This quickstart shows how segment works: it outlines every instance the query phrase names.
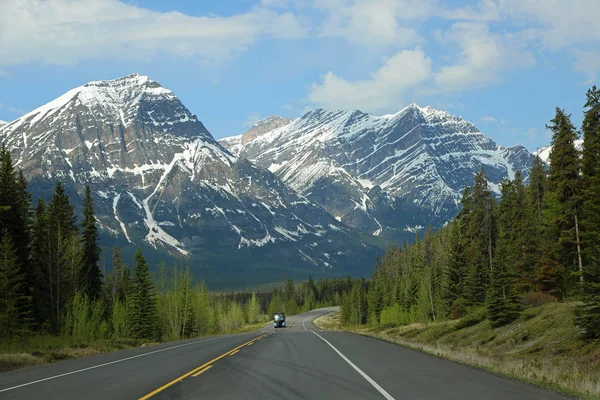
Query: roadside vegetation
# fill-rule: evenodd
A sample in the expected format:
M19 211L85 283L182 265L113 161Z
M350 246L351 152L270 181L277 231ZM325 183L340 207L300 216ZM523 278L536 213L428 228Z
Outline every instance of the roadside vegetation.
M265 290L229 293L211 292L202 280L192 275L186 265L160 263L156 271L151 271L147 259L139 248L133 260L124 260L120 248L116 246L112 249L112 269L104 274L100 268L101 249L91 190L86 188L82 215L76 216L75 208L61 183L57 183L49 203L40 198L32 208L32 196L27 190L27 182L20 171L15 170L9 151L3 147L0 151L0 372L38 364L161 342L259 329L278 310L289 315L319 307L339 304L343 292L348 291L355 281L348 279L312 280L295 284L289 277Z
M483 168L474 178L474 185L463 190L461 212L445 227L434 233L430 227L422 236L417 232L414 244L391 248L378 260L371 281L356 282L351 290L342 297L340 323L376 335L465 362L536 382L586 395L600 395L600 169L600 90L594 86L587 92L582 129L584 141L582 154L574 145L579 135L566 112L558 107L548 128L553 134L549 167L537 157L525 181L523 172L515 171L513 178L502 181L499 201L494 197Z
M526 308L518 319L500 327L493 327L489 320L485 319L485 310L476 310L460 319L435 322L410 323L405 325L342 325L340 311L319 318L313 323L322 329L333 330L343 330L391 342L406 347L465 364L474 366L512 378L585 399L600 399L600 346L596 343L583 340L573 318L573 310L579 303L570 301L561 303L555 302Z

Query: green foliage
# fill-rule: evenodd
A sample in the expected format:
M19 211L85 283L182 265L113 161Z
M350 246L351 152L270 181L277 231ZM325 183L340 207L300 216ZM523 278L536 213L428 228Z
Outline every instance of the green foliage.
M134 337L139 339L158 340L158 321L157 300L154 285L149 271L147 261L139 248L135 256L135 262L134 273L132 281L131 303L129 319L131 326L131 331Z
M28 331L28 326L31 309L30 297L24 295L26 282L25 276L21 271L18 264L18 258L11 239L7 230L5 229L0 246L0 336L9 337L22 334Z
M552 143L553 149L550 155L549 188L555 195L558 202L558 211L555 222L559 230L557 254L559 262L566 266L576 266L569 269L569 275L560 278L568 284L567 289L572 288L574 282L573 278L575 274L581 275L582 271L581 253L580 249L579 220L581 214L580 209L582 200L581 193L581 164L580 155L575 146L577 134L569 116L561 108L556 108L556 115L551 121L551 125L547 126L553 133Z
M456 326L456 329L462 329L471 326L475 325L485 320L487 316L487 309L484 307L477 307L468 312L465 316L460 319Z
M76 292L68 308L65 321L64 334L69 336L78 341L91 341L109 337L110 326L103 316L105 312L105 303L101 300L90 300L87 294L83 294Z
M102 276L99 265L100 255L99 239L90 187L89 184L86 188L83 207L83 219L81 224L82 230L82 241L83 251L81 265L79 272L79 288L82 292L87 294L92 299L96 299L100 297L102 293Z
M246 311L247 319L248 323L253 324L257 323L260 319L260 315L262 314L262 310L257 298L256 293L253 292L251 297L246 304Z
M582 273L583 284L581 288L583 304L576 309L576 317L578 325L584 330L584 335L588 338L600 338L600 90L593 86L587 93L582 131L584 135L583 162L583 178L584 183L583 198L582 229L583 253L585 262Z
M525 192L520 172L517 172L514 181L504 180L501 190L502 194L499 213L499 229L496 254L494 267L491 272L491 284L487 296L488 317L494 326L501 326L518 318L520 310L520 300L516 288L516 271L523 263L524 231Z

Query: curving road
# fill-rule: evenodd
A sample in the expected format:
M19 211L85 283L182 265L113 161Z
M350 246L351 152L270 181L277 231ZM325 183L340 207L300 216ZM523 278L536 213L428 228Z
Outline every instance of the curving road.
M312 324L312 320L333 310L328 308L288 317L288 329L273 329L271 322L259 332L184 341L105 354L0 374L0 399L253 399L499 399L562 399L566 398L548 391L374 339L342 332L321 331Z

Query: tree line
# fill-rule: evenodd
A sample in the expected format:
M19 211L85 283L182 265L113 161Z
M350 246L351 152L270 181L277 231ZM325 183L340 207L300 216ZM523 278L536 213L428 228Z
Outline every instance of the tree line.
M18 340L25 335L45 334L58 335L84 341L98 339L173 340L232 331L246 325L266 321L265 311L270 314L280 311L292 314L318 307L339 304L343 293L353 285L353 279L312 280L295 284L290 278L268 290L225 293L211 293L204 281L194 279L189 267L178 264L168 265L162 261L153 273L140 248L129 267L117 245L112 250L112 269L104 275L99 266L101 251L99 234L90 187L86 187L82 215L78 218L73 204L61 182L57 183L49 202L39 199L34 207L23 173L15 169L9 151L4 146L0 150L0 337Z
M595 86L587 91L582 127L579 133L565 111L557 107L553 118L547 128L553 133L549 166L536 157L525 182L521 171L501 183L499 200L494 196L483 169L476 174L473 185L464 189L459 214L435 234L430 227L422 237L417 233L415 244L391 248L378 260L370 282L355 282L351 290L341 300L343 322L353 324L404 324L414 322L460 318L471 312L486 316L495 327L511 322L519 316L524 305L556 300L574 299L582 302L575 309L576 320L586 338L600 337L600 91ZM583 151L579 151L574 143L581 134L583 138Z

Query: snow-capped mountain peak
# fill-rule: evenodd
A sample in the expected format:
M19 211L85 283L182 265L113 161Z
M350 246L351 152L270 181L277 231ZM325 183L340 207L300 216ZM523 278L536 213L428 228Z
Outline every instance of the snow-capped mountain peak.
M222 139L221 143L236 153L272 171L297 191L323 207L342 222L374 234L385 234L395 230L403 232L416 225L442 224L456 213L463 187L472 184L473 176L483 165L494 187L505 177L512 177L517 169L527 170L532 156L522 147L503 149L478 130L474 124L450 113L413 103L394 114L375 116L356 110L332 110L316 109L284 125L245 141L234 138Z
M0 138L12 152L17 165L25 174L35 195L48 198L55 182L61 180L76 203L88 183L92 189L102 232L138 245L143 243L187 255L195 253L217 257L210 262L220 267L223 260L239 251L253 252L268 245L267 256L289 266L305 265L327 269L353 263L362 256L346 248L345 241L373 256L374 248L347 234L348 230L321 208L294 192L270 172L232 154L217 143L203 125L179 100L174 94L146 76L132 74L115 80L91 82L73 89L0 129ZM270 129L283 126L290 121L279 116L262 122L245 134L248 140L258 138Z

